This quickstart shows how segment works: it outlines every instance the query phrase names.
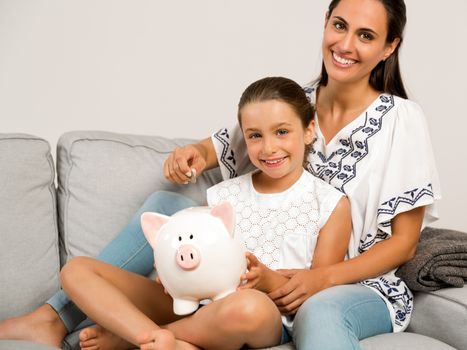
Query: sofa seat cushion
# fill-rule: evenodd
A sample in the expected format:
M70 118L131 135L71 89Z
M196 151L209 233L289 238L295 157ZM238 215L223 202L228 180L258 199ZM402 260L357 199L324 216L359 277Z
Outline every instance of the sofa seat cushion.
M404 332L403 333L389 334L385 334L372 337L362 340L360 344L362 350L405 350L409 349L414 350L454 350L456 349L435 339L422 335ZM266 349L269 350L295 350L295 347L290 343Z
M465 284L463 288L445 288L437 291L425 293L415 293L414 298L414 311L412 319L408 329L409 331L435 337L459 349L467 349L467 331L459 331L462 330L467 330L467 288Z
M163 162L176 146L192 142L192 140L173 140L155 136L129 135L96 131L78 131L63 134L58 142L57 149L58 194L60 231L63 236L64 251L67 255L66 259L79 255L95 256L129 221L131 217L151 193L157 190L176 191L193 199L200 204L205 204L206 189L220 180L219 170L205 172L198 180L196 186L182 185L175 185L166 180L163 174Z
M0 134L0 162L1 166L0 177L0 264L1 268L0 279L0 319L4 319L31 311L39 306L59 289L59 259L58 236L56 217L55 187L54 182L55 175L54 166L48 142L37 137L23 134Z

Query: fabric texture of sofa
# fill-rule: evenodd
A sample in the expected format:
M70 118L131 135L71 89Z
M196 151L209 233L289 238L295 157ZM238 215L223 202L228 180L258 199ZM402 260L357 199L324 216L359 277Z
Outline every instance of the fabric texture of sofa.
M128 135L98 131L74 131L62 135L57 144L57 154L55 163L48 142L38 137L24 134L0 134L0 320L28 312L42 304L59 289L59 270L67 260L78 255L94 256L123 227L149 194L158 190L177 191L204 205L206 188L221 180L218 170L206 171L194 185L179 186L169 183L162 174L162 165L167 156L175 147L192 141L184 139L168 139L156 136ZM411 324L406 332L397 334L387 334L366 339L361 342L362 349L467 349L467 287L461 288L445 288L437 291L415 293L415 306ZM28 342L0 340L0 349L49 349L49 347ZM62 345L64 349L77 349L77 331L67 337ZM293 344L286 344L273 349L293 349Z

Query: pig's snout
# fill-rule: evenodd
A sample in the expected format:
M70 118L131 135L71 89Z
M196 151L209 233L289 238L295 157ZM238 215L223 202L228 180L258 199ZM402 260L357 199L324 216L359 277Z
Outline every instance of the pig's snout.
M191 245L183 245L178 248L176 256L176 262L182 269L187 270L191 270L196 268L199 264L201 259L199 251L195 247Z

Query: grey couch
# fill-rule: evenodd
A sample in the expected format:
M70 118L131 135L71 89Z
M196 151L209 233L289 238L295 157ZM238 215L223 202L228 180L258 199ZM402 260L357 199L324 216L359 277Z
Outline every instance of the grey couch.
M93 131L78 131L64 134L58 142L55 163L51 153L49 143L42 138L21 134L0 134L0 320L30 311L40 305L59 289L59 272L64 263L75 255L95 255L122 228L148 195L157 190L178 191L202 203L205 197L205 189L221 179L217 170L207 172L201 176L196 185L179 186L168 183L164 178L161 171L164 160L176 145L186 144L190 140L171 140L155 136L127 135ZM414 315L408 331L400 334L389 334L370 338L361 342L362 349L467 349L467 287L462 288L447 288L436 292L416 294ZM29 342L0 340L0 349L44 349L49 348ZM77 331L66 338L62 348L75 348L77 344ZM275 349L293 349L293 345L287 344Z

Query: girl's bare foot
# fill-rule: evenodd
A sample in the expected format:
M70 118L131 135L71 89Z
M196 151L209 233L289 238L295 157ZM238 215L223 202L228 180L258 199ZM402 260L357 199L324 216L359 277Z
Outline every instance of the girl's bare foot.
M114 334L98 325L94 327L89 327L82 330L79 335L80 343L80 348L83 350L103 350L107 349L118 350L122 350L133 349L135 346L132 344Z
M0 339L27 340L49 345L60 348L67 331L63 323L56 312L52 309L50 305L45 304L30 313L17 317L5 320L0 322Z
M183 341L177 340L172 332L166 329L158 329L142 335L137 338L141 350L199 350L201 349L191 344L187 343Z
M162 329L158 329L138 337L138 341L140 345L140 350L176 350L176 341L173 333L168 330Z

